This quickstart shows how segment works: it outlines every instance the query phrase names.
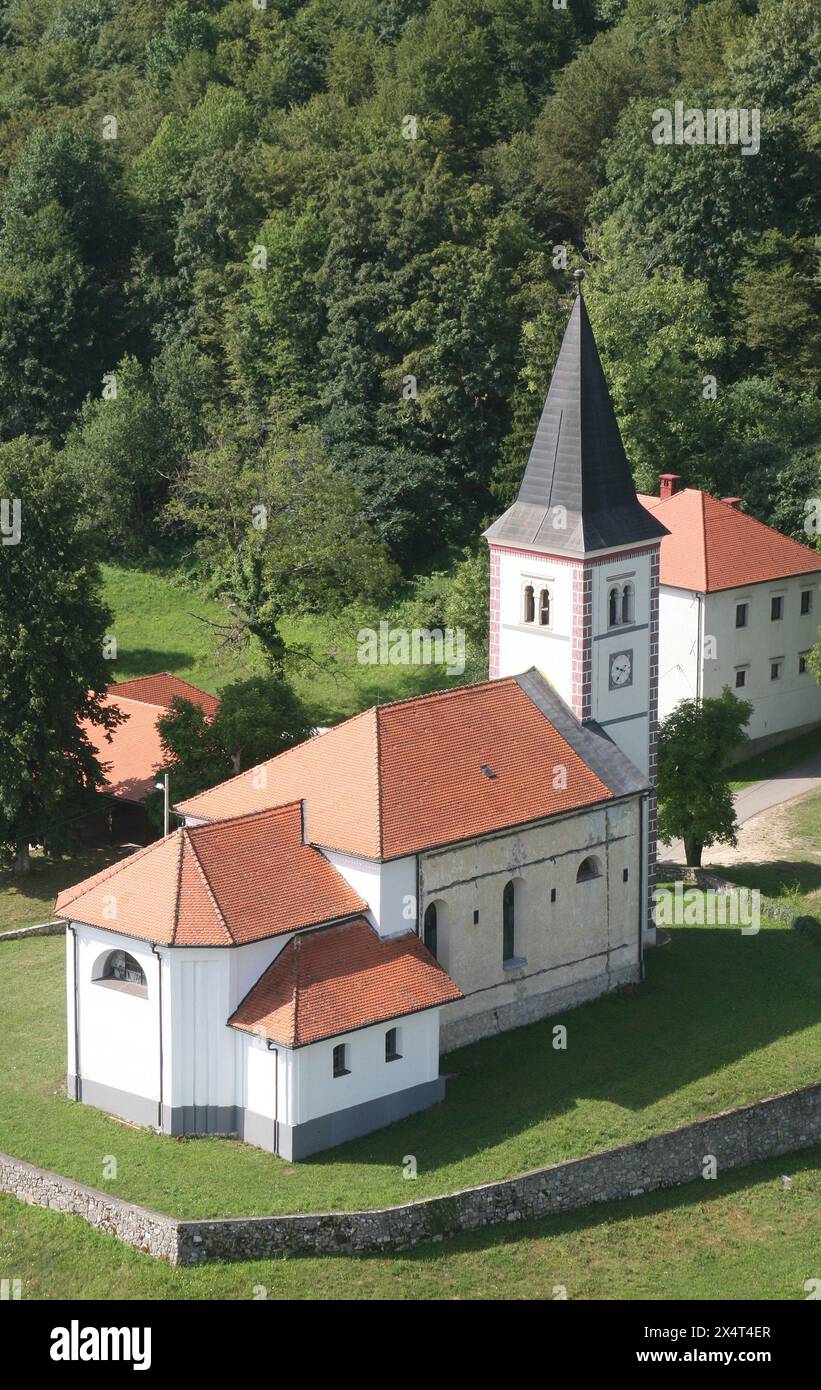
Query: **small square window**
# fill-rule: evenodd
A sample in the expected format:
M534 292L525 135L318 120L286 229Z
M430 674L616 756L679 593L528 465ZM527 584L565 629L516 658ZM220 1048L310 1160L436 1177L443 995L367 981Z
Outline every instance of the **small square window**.
M475 909L473 912L473 924L476 925L479 923L479 910Z
M344 1044L339 1044L334 1047L333 1052L333 1076L336 1078L349 1074L348 1059L348 1045Z
M399 1050L399 1031L397 1027L386 1030L385 1039L385 1061L390 1062L396 1060L400 1060L402 1055Z
M771 620L775 621L783 618L783 596L777 595L771 597Z
M771 680L777 680L781 678L782 670L782 665L781 661L775 661L771 663L770 676Z
M626 866L623 870L623 882L627 882L629 878L629 870Z
M798 674L806 674L808 670L807 653L799 654L798 665Z
M745 628L748 624L749 605L746 603L740 603L736 605L736 617L735 624L736 628Z
M555 903L557 896L557 890L554 888L552 888L550 894L550 899L551 903Z
M746 685L746 678L747 674L746 669L741 669L736 671L735 676L735 688L744 688Z
M808 614L812 611L812 590L807 589L801 592L800 612L802 616Z

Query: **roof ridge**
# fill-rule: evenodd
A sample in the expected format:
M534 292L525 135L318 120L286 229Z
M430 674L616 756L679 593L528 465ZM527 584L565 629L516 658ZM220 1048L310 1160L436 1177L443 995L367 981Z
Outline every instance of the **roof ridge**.
M178 930L181 894L181 884L184 858L185 832L179 836L179 844L173 916L170 946L175 945Z
M299 959L301 934L297 933L292 939L293 951L292 978L293 1037L295 1045L299 1043Z
M375 764L376 786L378 858L382 860L384 843L383 826L382 768L381 720L380 707L375 706L373 710L373 716L375 744Z
M710 568L707 536L705 494L703 490L698 490L700 517L703 580L704 592L709 592L710 578Z
M235 945L239 944L236 940L231 931L204 867L191 837L191 833L186 830L185 834L194 856L196 866L200 873L206 890L221 925L229 941Z
M244 820L251 820L268 816L275 816L299 806L304 798L294 798L286 802L252 811L240 812L235 815L222 817L214 820L205 820L201 825L185 827L186 833L191 834L212 830Z
M721 498L716 497L703 491L703 498L718 507L759 527L768 531L779 539L804 551L810 556L817 559L821 570L821 555L803 542L796 539L750 513L742 510Z
M434 690L373 706L372 708L381 711L391 710L401 706L428 701L432 702L439 699L452 698L491 685L497 686L514 681L514 676L488 678L456 686L451 686L441 690Z

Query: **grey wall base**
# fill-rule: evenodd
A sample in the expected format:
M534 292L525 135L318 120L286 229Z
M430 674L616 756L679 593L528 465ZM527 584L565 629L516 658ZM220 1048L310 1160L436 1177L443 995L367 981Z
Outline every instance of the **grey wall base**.
M463 1001L443 1007L440 1025L440 1049L443 1053L465 1046L482 1038L523 1026L562 1012L607 993L639 981L641 977L641 968L636 962L620 969L597 975L564 987L529 996L509 1003L453 1018L451 1014L464 1008Z
M435 1080L341 1110L298 1125L279 1124L279 1153L284 1159L297 1160L386 1126L443 1100L445 1092L445 1079L438 1076Z
M821 722L813 721L804 725L779 731L750 740L736 750L728 760L730 764L747 759L769 749L794 740L820 728Z
M275 1124L271 1118L234 1106L173 1107L163 1106L162 1132L173 1135L205 1136L209 1135L238 1136L246 1142L293 1161L381 1128L442 1100L445 1092L445 1078L440 1078L294 1126ZM158 1128L158 1101L113 1088L81 1078L79 1092L81 1101L140 1125ZM75 1077L67 1076L67 1090L70 1097L75 1097Z

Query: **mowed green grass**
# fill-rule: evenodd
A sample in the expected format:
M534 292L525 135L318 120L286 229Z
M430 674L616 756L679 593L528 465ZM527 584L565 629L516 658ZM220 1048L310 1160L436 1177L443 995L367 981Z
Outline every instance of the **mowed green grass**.
M216 624L225 624L226 609L169 573L106 564L103 568L105 598L115 614L113 628L117 643L117 659L112 664L112 680L124 680L165 670L215 694L231 680L244 678L264 670L259 650L240 653L220 653L221 634ZM365 665L357 661L359 620L354 614L342 613L330 618L311 616L283 622L281 630L292 653L287 671L313 719L319 725L339 722L368 706L458 684L458 677L449 676L444 665L417 666Z
M24 1205L11 1197L0 1197L0 1269L5 1277L21 1279L23 1299L158 1299L191 1300L267 1298L271 1300L552 1300L563 1294L570 1300L657 1299L804 1300L809 1295L804 1283L818 1275L817 1215L821 1198L820 1147L677 1188L536 1221L494 1228L391 1256L292 1258L175 1269L125 1247L74 1217Z
M733 791L738 791L751 784L786 774L811 757L821 752L821 727L731 766L733 777L730 784Z
M62 889L97 873L122 855L123 849L118 847L100 846L69 855L46 855L39 851L31 852L31 873L22 877L9 870L0 871L0 933L14 929L52 921L55 898Z
M180 1140L133 1128L65 1097L65 1006L63 941L55 937L0 943L0 1032L4 1040L4 1065L0 1073L0 1149L181 1218L377 1207L447 1192L647 1136L733 1106L817 1080L821 1053L821 951L812 941L784 926L768 926L752 937L731 928L675 928L670 943L647 953L647 982L550 1019L473 1045L442 1058L449 1089L445 1102L400 1123L295 1165L235 1141L211 1138ZM568 1026L567 1050L553 1049L553 1030L558 1022ZM403 1178L405 1156L417 1159L418 1179ZM107 1155L117 1158L117 1179L103 1177Z

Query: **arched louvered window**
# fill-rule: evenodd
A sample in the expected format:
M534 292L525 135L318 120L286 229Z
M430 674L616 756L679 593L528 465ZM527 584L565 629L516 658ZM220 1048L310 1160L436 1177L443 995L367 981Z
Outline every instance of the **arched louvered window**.
M435 958L437 955L437 911L435 903L431 903L427 908L424 915L423 934L424 944Z
M542 588L540 592L539 611L539 624L545 626L549 626L550 622L550 591L546 588Z
M133 956L123 950L117 949L107 953L100 963L99 961L93 973L93 979L98 983L121 989L128 993L147 996L147 983L145 974L138 962Z
M628 624L633 622L634 614L634 592L632 584L628 583L624 586L622 595L621 614L621 620L622 624Z
M525 586L523 593L523 622L532 624L535 620L535 597L533 585L529 584Z
M608 605L608 622L611 627L618 625L619 621L619 593L617 587L612 587L609 592Z

